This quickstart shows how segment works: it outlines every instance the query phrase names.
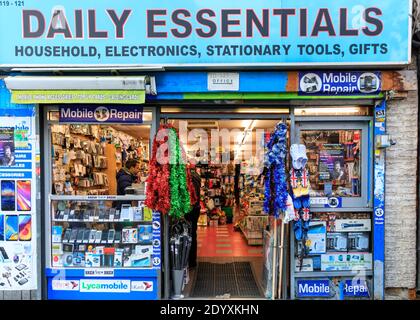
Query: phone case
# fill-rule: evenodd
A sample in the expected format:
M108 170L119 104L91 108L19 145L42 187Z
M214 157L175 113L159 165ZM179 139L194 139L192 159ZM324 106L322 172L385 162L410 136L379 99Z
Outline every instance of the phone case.
M4 180L2 181L1 182L1 210L6 211L15 211L15 181L9 180Z
M32 219L31 215L25 215L19 215L19 240L24 241L30 241L32 237L31 226L32 222L31 217Z
M4 215L0 214L0 241L4 241L5 240L4 235L5 237L4 230Z
M18 180L17 183L17 210L20 211L30 211L31 209L31 181L29 180Z
M71 235L72 231L71 227L70 229L69 227L67 230L66 228L63 238L63 242L69 242L70 240Z
M5 222L5 240L8 241L17 241L18 239L18 216L16 215L6 215Z

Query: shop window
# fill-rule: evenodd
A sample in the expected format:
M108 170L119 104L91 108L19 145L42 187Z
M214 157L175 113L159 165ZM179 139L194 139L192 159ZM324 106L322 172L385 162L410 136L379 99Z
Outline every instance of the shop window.
M308 161L307 165L310 175L310 181L312 192L312 196L319 197L361 197L361 130L302 130L300 134L300 142L306 146L307 150Z
M137 181L125 192L135 194L144 194L145 183L148 173L148 168L150 137L150 125L141 125L137 126L117 124L111 125L65 124L52 124L51 129L52 159L52 194L59 195L118 195L117 173L129 159L138 159L138 168Z
M306 255L301 262L298 254L302 251L297 242L295 249L295 272L330 271L339 271L372 270L372 253L371 214L358 212L354 213L344 212L318 212L312 214L312 219L309 226L308 239L306 242Z

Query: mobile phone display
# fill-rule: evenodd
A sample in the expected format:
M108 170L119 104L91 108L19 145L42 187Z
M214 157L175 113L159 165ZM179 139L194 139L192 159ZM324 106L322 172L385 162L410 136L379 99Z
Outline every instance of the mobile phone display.
M18 180L17 183L17 210L20 211L30 211L31 209L31 181L29 180Z
M110 229L108 233L108 242L112 242L114 241L115 231L114 229Z
M4 233L4 215L0 214L0 241L4 241L5 240L4 237L5 236Z
M1 209L4 211L15 211L15 181L9 180L4 180L2 181L1 182Z
M76 241L79 229L72 229L71 236L69 241L71 242L75 242Z
M30 241L32 236L31 227L31 215L27 214L23 215L19 215L19 240L26 241Z
M8 241L17 241L18 239L18 216L16 215L6 215L5 220L5 240Z
M71 233L72 233L72 229L71 228L67 228L69 229L66 229L63 237L63 242L67 242L70 241Z

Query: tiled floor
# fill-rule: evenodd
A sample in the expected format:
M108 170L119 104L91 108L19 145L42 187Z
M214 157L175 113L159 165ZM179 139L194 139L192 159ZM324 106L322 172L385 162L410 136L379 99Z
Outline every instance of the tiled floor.
M198 257L262 257L262 246L249 246L244 236L241 231L234 231L233 224L226 224L228 225L210 226L205 227L199 226L197 232L197 243L198 248L197 253Z

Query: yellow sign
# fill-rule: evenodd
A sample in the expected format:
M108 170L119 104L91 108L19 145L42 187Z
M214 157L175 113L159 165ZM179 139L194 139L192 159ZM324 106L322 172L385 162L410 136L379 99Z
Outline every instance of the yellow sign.
M12 103L21 104L64 104L81 103L104 104L141 104L145 103L145 90L12 90Z

